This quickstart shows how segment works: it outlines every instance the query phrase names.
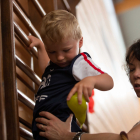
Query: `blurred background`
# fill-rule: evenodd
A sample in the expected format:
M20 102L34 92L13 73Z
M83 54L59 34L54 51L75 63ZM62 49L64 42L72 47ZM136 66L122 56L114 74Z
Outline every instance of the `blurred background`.
M89 125L89 129L91 133L105 132L113 132L118 133L123 130L128 132L136 122L140 120L140 100L136 96L127 76L124 68L125 62L125 54L128 47L135 41L140 38L140 15L139 17L140 9L140 0L82 0L81 1L76 8L77 12L77 17L79 21L83 34L84 40L84 46L82 47L82 51L87 51L91 56L96 64L103 70L112 76L114 80L114 87L112 90L104 92L96 90L94 90L94 94L93 99L94 102L93 107L94 108L92 113L88 112Z

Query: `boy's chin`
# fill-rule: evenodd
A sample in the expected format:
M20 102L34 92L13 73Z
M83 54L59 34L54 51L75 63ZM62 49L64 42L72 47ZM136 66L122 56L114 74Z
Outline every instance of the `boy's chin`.
M63 68L64 67L68 66L70 64L66 63L62 63L64 64L57 64L58 66Z

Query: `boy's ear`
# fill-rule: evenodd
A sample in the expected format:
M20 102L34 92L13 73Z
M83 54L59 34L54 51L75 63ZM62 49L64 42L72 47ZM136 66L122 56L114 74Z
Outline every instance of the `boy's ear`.
M80 49L83 45L83 37L82 37L79 42L79 47Z

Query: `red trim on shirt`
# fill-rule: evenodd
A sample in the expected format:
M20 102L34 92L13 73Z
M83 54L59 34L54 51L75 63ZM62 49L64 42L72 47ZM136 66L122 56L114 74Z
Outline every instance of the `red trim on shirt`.
M102 74L103 74L105 73L98 68L93 65L87 58L86 54L82 53L81 54L84 58L84 59L89 65Z

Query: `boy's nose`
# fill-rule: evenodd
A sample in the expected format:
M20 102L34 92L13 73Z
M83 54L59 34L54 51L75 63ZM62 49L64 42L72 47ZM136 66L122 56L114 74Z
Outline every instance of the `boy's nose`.
M65 58L64 57L62 54L58 54L57 56L57 60L60 61L61 61Z

